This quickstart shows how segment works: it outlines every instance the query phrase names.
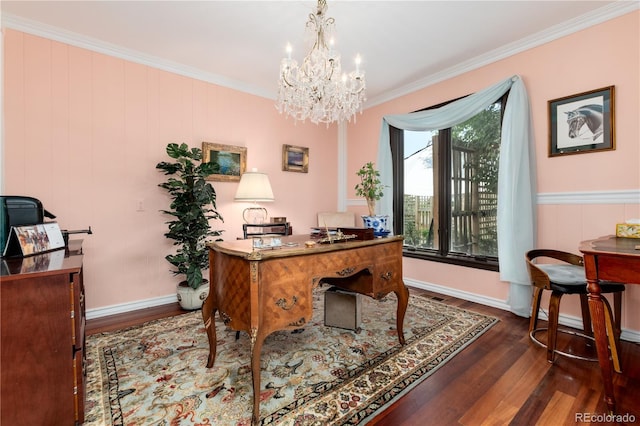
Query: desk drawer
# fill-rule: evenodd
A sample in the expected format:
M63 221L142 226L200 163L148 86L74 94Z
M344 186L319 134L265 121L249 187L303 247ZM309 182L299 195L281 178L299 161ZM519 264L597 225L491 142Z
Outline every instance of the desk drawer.
M268 329L299 328L304 326L312 319L312 306L313 308L311 286L281 281L263 289L260 299L261 311L264 326Z
M402 272L401 265L398 265L398 261L387 261L378 263L374 266L373 277L373 283L372 292L375 298L382 297L382 296L398 288L397 283L398 280L402 281L401 270Z

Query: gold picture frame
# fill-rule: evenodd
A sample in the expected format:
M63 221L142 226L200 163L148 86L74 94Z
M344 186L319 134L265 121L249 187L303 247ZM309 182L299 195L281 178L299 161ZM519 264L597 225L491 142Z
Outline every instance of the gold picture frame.
M283 143L282 156L282 170L285 171L308 173L309 159L309 148L284 144Z
M207 142L202 142L203 162L212 162L218 165L220 172L209 175L206 179L213 181L239 182L241 175L246 171L246 166L247 148L238 146L229 145Z

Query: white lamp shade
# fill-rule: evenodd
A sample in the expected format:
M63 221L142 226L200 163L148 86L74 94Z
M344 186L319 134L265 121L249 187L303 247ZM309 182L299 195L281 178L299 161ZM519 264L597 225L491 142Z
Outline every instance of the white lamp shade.
M252 171L242 174L234 200L236 201L255 202L267 202L274 201L274 195L267 175L256 171Z

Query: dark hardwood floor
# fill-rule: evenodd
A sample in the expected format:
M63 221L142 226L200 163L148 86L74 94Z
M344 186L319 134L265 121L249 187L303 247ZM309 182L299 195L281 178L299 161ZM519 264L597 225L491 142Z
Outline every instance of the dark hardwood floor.
M444 303L497 317L500 322L371 422L370 425L508 425L640 424L640 344L622 341L621 346L621 359L623 374L616 374L614 381L618 421L606 421L602 418L607 412L598 364L557 356L554 364L547 363L545 349L531 343L528 336L528 320L501 310L454 298L411 288L410 293L439 300ZM184 313L178 303L87 321L87 334L116 330L151 320ZM561 346L570 346L573 351L582 352L590 349L563 339Z

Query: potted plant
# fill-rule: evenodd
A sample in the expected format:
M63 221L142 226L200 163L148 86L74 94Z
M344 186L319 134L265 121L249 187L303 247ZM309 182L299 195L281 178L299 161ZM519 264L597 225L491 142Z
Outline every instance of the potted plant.
M172 201L168 210L160 210L173 218L167 222L169 231L163 235L174 241L173 245L178 246L176 253L165 256L168 262L174 266L173 274L185 276L186 280L178 284L178 299L183 309L199 309L208 295L208 280L204 279L202 271L208 268L208 254L206 246L206 238L220 236L222 231L211 229L209 221L215 219L223 221L222 217L216 210L216 194L212 185L205 180L207 176L218 171L215 163L202 163L202 150L198 148L189 148L187 144L168 143L166 151L173 162L160 162L155 167L169 176L166 181L158 185L169 193Z
M362 197L366 198L369 214L368 216L362 216L365 227L374 228L374 235L386 235L389 233L388 228L388 216L384 215L375 215L375 209L376 201L381 199L384 194L382 182L380 180L380 172L374 168L373 162L368 162L360 168L356 174L360 178L360 182L355 187L356 196Z

